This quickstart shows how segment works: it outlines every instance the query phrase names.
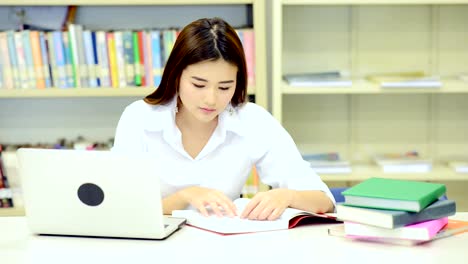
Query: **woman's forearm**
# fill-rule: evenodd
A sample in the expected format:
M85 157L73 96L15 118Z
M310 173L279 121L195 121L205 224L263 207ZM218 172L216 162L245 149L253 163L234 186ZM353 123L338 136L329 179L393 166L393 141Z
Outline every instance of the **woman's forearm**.
M333 212L334 210L334 205L331 199L327 196L325 192L316 190L310 191L300 191L292 190L292 197L290 207L312 212L318 213Z

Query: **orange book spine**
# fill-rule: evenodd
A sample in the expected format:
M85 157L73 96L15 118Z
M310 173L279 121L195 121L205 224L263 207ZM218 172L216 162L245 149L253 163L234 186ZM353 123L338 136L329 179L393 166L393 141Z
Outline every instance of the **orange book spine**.
M30 33L31 45L32 54L36 79L36 85L38 89L45 89L46 85L45 86L45 81L44 74L42 58L40 44L39 36L39 32L37 31L31 31Z
M144 47L145 35L146 35L144 31L138 31L138 45L140 60L140 71L142 76L141 77L141 86L146 86L145 74L145 52Z

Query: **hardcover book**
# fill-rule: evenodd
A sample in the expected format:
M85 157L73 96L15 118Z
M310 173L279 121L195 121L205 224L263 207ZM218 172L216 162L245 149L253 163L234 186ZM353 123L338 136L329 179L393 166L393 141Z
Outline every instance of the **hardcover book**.
M187 219L187 224L198 228L224 235L269 231L290 229L300 225L312 223L333 222L337 222L335 214L330 213L320 214L289 208L286 209L279 219L271 221L265 220L256 220L242 219L238 217L250 200L246 198L240 198L233 201L238 211L238 215L234 217L219 217L213 213L208 216L204 216L196 210L175 210L171 213L173 217L183 218Z
M456 213L456 203L452 200L438 200L418 213L395 210L390 210L366 208L350 206L343 204L336 204L337 217L339 220L371 225L374 226L393 229L411 224L436 219L453 215Z
M374 159L375 163L381 167L385 173L424 173L428 172L432 170L432 160L420 157L419 153L414 151L404 153L386 153L374 155Z
M374 177L376 178L370 178L344 191L342 194L345 198L345 204L353 206L373 208L381 209L400 210L412 212L419 212L433 202L446 193L446 186L443 184L419 181L401 180Z
M393 229L390 229L361 224L349 222L345 222L344 225L345 234L352 236L368 237L383 238L393 238L426 241L433 239L440 230L449 222L447 216L442 218L436 219L422 222Z
M428 240L415 240L411 239L391 238L374 237L358 236L346 235L344 227L344 224L336 225L328 228L328 235L333 236L342 237L347 239L351 239L355 241L373 242L380 243L400 245L407 246L411 246L420 245L432 241L453 236L467 232L468 232L468 222L466 221L457 220L449 219L448 224L443 227L432 239Z
M302 156L304 160L308 161L315 172L319 174L342 174L351 173L352 169L349 161L343 160L337 152L327 152L325 153L303 154Z

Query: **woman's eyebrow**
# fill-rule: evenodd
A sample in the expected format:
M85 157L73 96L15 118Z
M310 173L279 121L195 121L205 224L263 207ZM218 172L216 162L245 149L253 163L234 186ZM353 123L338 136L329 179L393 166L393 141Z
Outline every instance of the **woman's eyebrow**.
M204 82L208 82L208 80L198 77L194 76L191 76L191 78L195 79L195 80ZM226 80L224 81L220 81L219 83L225 84L230 83L234 83L234 80Z
M194 76L191 76L191 78L192 78L199 81L208 82L208 81L202 78Z

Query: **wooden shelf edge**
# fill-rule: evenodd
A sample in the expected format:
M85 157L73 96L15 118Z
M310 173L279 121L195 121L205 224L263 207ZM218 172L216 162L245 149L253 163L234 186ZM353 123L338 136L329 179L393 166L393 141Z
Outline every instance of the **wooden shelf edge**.
M371 82L363 81L356 81L351 87L296 87L288 85L284 80L281 85L282 94L348 94L440 94L463 93L468 93L468 82L460 81L452 81L444 82L442 88L380 88L379 85Z
M322 180L326 182L361 181L373 177L379 177L397 179L428 181L468 181L468 174L464 173L457 173L452 169L447 166L443 166L439 165L433 167L432 171L425 173L387 173L383 172L381 168L377 166L373 165L357 165L352 167L352 172L348 174L319 174Z
M468 3L468 0L392 0L332 0L328 1L326 0L281 0L282 5L418 5L441 4L464 4Z
M24 207L14 207L12 208L0 208L0 217L15 216L25 216L25 211Z
M157 88L147 87L131 87L127 88L58 88L36 89L4 89L0 90L0 99L3 98L56 98L79 97L130 97L134 96L139 97L143 97L153 92ZM248 86L248 94L251 95L255 94L255 86Z
M0 4L5 6L9 5L14 6L28 6L26 5L35 6L41 5L43 6L50 5L48 6L79 5L94 6L103 5L123 6L134 5L132 6L141 5L217 5L240 4L252 4L257 0L225 0L221 1L217 0L135 0L131 1L115 0L70 0L65 3L61 0L44 0L40 1L32 0L24 0L20 1L14 0L3 0Z

